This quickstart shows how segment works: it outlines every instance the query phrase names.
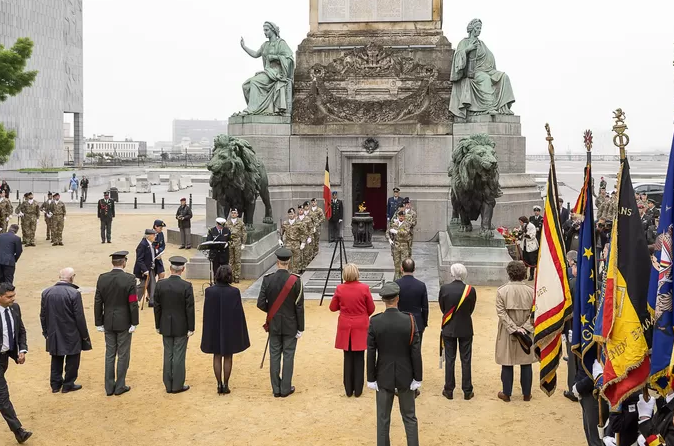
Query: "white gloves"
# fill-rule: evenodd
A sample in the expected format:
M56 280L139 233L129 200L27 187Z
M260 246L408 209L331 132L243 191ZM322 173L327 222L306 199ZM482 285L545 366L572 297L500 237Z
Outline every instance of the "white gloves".
M241 247L242 250L245 249L245 243L244 245L242 242Z
M600 363L595 359L595 360L592 367L592 373L593 377L595 380L603 373L603 369Z
M24 213L20 212L19 212L18 216L21 217L25 216L24 215Z
M51 218L53 214L50 212L48 214L47 212L47 217L50 218Z
M160 334L160 329L156 329L156 333L159 334Z
M410 390L415 391L419 389L420 388L422 383L415 380L412 380L412 381L410 385Z
M379 391L378 385L376 381L374 382L367 382L367 387L370 389L377 391Z
M96 326L97 331L99 332L103 332L105 331L104 326Z
M64 222L67 218L66 215L65 217L64 215Z
M342 223L343 221L343 219L339 219L339 223Z
M300 248L300 250L303 250L305 247L306 246L305 243L301 243Z
M296 339L302 338L301 337L303 333L304 332L298 331L295 337L296 337Z
M575 397L579 399L580 399L580 396L575 383L572 388L572 392Z
M278 241L279 247L283 247L284 245L283 241L281 240Z
M389 243L392 247L394 243L392 239L389 239Z
M617 443L614 437L611 437L607 436L603 438L604 445L607 446L617 446Z
M149 275L149 271L145 271L144 273L143 271L143 276L145 276Z
M190 337L194 334L194 331L188 331L187 334L188 339Z
M573 334L572 330L569 330L568 332L568 336L567 338L569 343L572 343L572 332Z
M131 325L128 331L130 333L131 333L135 332L136 328L136 326Z
M316 232L316 228L314 226L312 233L315 233Z
M312 238L310 236L308 239L307 237L307 242L305 243L310 244L312 242Z
M398 229L392 228L388 231L393 234L397 234L398 231L396 230Z
M637 439L637 442L638 446L647 446L646 440L641 433Z
M646 418L651 418L655 407L656 401L655 397L650 397L648 401L644 400L643 394L639 394L639 400L637 403L637 407L639 418L645 417Z
M7 216L6 221L9 221L11 219L8 217Z

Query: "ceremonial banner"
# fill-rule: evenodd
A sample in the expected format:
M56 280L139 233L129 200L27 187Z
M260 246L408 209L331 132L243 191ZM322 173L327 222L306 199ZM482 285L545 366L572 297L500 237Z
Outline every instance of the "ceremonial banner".
M581 359L580 363L588 376L592 377L592 366L597 357L597 349L594 339L594 329L598 296L596 284L597 277L595 247L595 235L593 205L591 189L591 169L589 164L586 169L584 186L581 193L583 209L578 209L578 213L584 216L579 235L578 244L577 270L575 290L573 298L573 324L571 344L573 352Z
M601 392L614 411L623 400L643 387L649 378L650 364L648 355L651 321L647 306L648 287L651 265L649 252L637 207L629 171L628 160L624 159L619 173L618 191L619 189L618 211L614 219L610 244L611 253L608 261L600 331L594 339L603 343L606 357L603 376L604 383Z
M588 195L592 196L591 185L591 176L588 176L588 171L590 170L590 166L586 166L585 171L585 176L584 185L574 206L571 211L572 214L583 214L586 206Z
M672 257L674 220L672 210L674 203L674 142L673 142L669 160L669 164L663 197L654 255L658 264L658 268L651 268L648 298L649 311L654 312L654 323L650 375L651 386L664 396L672 390L672 371L671 367L672 353L674 346L674 334L672 304Z
M571 311L572 300L569 287L567 273L567 265L557 204L558 194L554 161L551 161L547 186L547 193L544 212L544 219L539 250L538 266L536 270L534 304L534 342L536 354L540 360L540 387L549 396L554 393L556 386L556 372L561 355L561 334L565 320L571 317Z
M326 162L324 178L323 194L324 202L324 208L325 206L324 212L326 220L330 219L332 215L331 202L330 174L329 171L329 159L326 155Z

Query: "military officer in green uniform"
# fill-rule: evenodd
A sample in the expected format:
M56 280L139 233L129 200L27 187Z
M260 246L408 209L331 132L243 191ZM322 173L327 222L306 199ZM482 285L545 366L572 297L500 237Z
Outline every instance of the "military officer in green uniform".
M301 251L301 265L299 271L300 274L304 272L306 268L312 259L312 252L311 248L313 240L313 224L311 218L306 215L304 210L305 208L303 203L298 206L298 220L300 224L304 226L303 236L302 240L305 246Z
M16 211L19 217L21 217L22 239L26 247L27 246L35 246L35 234L37 222L40 214L40 206L34 201L32 192L24 193L24 201L18 206Z
M277 271L266 275L263 279L257 303L259 309L267 313L266 321L264 328L269 334L270 374L272 388L274 397L287 397L296 391L292 383L295 353L298 339L302 336L305 327L304 314L304 298L302 282L299 275L290 273L289 268L292 251L282 246L276 251L277 261ZM281 356L283 356L283 365L281 377Z
M0 232L7 232L9 225L9 220L14 211L14 209L9 198L5 196L5 191L0 188Z
M231 234L229 246L229 262L232 267L233 279L234 283L239 283L241 270L241 252L246 242L247 235L245 225L242 219L239 218L238 209L231 209L230 217L227 221L225 226L230 230Z
M392 253L394 264L395 273L394 274L394 280L396 280L402 276L401 267L402 261L407 258L411 258L410 246L411 234L410 224L405 218L405 213L403 210L398 211L398 220L392 220L386 233L386 236L392 248Z
M288 208L288 219L282 223L282 245L290 250L292 254L290 259L289 270L292 273L298 273L301 269L301 252L305 247L306 234L304 233L305 229L305 225L298 221L296 212L294 208Z
M311 202L310 215L314 223L314 233L312 234L313 244L313 254L314 258L318 254L320 245L320 239L322 225L325 220L324 210L317 206L317 198L312 198Z
M50 192L48 192L47 199L40 207L40 211L43 213L45 221L46 231L46 240L51 240L52 220L52 215L50 215L49 207L53 201L53 194Z
M64 203L60 201L60 195L58 192L53 195L53 201L49 206L47 215L51 216L52 234L52 246L63 246L62 237L66 215L66 207Z
M410 256L412 248L414 235L414 230L417 223L417 215L416 211L412 209L409 197L406 197L403 201L406 221L409 223L410 227L410 246L409 244Z

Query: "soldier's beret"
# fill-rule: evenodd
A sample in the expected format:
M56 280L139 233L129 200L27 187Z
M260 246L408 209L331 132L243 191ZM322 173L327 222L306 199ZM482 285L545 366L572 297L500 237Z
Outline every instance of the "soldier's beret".
M405 212L403 211L399 211L398 213L399 217L401 215L405 215Z
M379 290L379 295L384 299L392 299L399 295L400 289L399 285L394 282L386 282L382 287L380 291Z
M216 223L221 224L219 225L224 225L226 223L226 219L221 217L217 217L219 218L216 218Z
M174 256L169 258L169 262L173 265L178 266L182 266L186 264L187 263L187 259L181 256Z
M403 201L403 204L409 204L410 202L410 201L409 197L405 197Z
M276 255L278 260L283 261L287 261L292 257L292 253L288 248L282 247L275 252L275 256Z
M298 204L297 209L303 209L303 205L302 204Z
M309 201L305 201L303 204L303 206L309 206Z
M180 202L185 201L187 201L185 197L184 197L179 200Z
M109 196L109 191L104 191L104 196Z
M156 234L156 231L153 229L145 229L145 235L151 235Z
M54 197L59 196L60 198L60 193L57 192L53 194L53 198ZM52 194L48 194L51 195L52 195Z
M288 209L287 213L294 213L295 211L295 209L291 207L291 208Z
M238 214L238 210L237 208L233 208L229 210L231 211L229 212L237 212Z
M311 201L317 201L317 198L312 198Z
M126 258L129 253L128 251L119 251L110 255L113 259L114 260L118 260Z
M400 189L398 187L394 187L393 190L393 192L400 192Z
M52 196L54 195L50 192L48 192L48 196Z

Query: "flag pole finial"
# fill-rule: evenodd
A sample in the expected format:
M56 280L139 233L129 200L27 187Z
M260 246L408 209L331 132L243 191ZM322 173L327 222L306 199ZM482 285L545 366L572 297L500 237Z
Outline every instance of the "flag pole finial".
M626 157L625 149L629 142L629 136L625 132L628 128L625 123L626 116L622 109L619 108L613 112L614 116L613 118L616 122L614 126L613 125L613 130L616 134L613 139L613 144L620 149L620 158L622 162Z
M548 150L552 161L554 162L554 147L552 143L554 139L551 134L551 130L549 124L547 123L546 122L545 127L547 134L546 140L548 143Z
M587 165L589 166L591 163L591 154L593 143L593 136L592 131L588 129L584 133L584 144L586 149L587 157Z

